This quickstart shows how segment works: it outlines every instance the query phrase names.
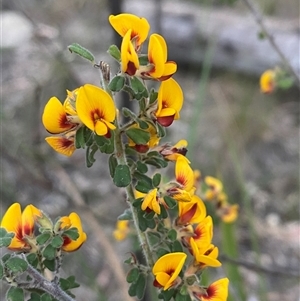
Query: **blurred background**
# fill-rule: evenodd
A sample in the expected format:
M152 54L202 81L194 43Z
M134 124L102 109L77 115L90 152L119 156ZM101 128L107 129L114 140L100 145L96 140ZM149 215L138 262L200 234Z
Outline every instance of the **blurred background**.
M108 22L108 16L123 11L146 17L151 25L151 32L159 32L167 39L169 59L178 62L178 71L174 76L184 90L185 102L180 118L168 131L168 141L175 142L184 138L189 142L188 155L194 169L200 169L203 175L211 175L222 180L230 202L240 204L239 218L234 224L224 225L215 217L214 242L220 249L223 266L203 278L208 283L226 275L231 279L229 300L254 301L300 301L299 276L300 262L299 181L299 89L295 87L265 95L260 92L259 77L264 70L281 65L280 59L267 40L259 40L260 30L244 1L214 1L106 0L17 0L2 2L1 21L1 148L1 215L14 201L25 205L32 203L54 217L76 211L82 218L88 237L86 244L77 253L65 256L65 274L74 273L82 287L77 290L77 300L133 300L126 296L127 285L124 281L123 260L136 248L131 240L116 242L112 235L117 217L126 209L124 194L112 185L106 162L107 156L98 154L96 163L89 170L85 165L85 155L83 150L76 151L70 159L53 152L43 139L48 135L41 123L43 108L50 97L56 96L63 101L67 91L86 83L99 84L99 71L87 62L68 51L67 46L75 42L91 50L97 59L109 62L114 75L119 68L106 52L111 43L119 44L121 39L115 35ZM255 7L262 11L267 26L291 64L299 75L299 0L256 0ZM156 301L156 295L148 289L144 301ZM3 301L6 287L1 285Z

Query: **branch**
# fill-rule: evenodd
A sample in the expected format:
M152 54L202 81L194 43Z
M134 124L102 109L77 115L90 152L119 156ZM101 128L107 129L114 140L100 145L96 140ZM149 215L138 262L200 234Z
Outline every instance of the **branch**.
M57 300L60 301L76 301L64 291L61 288L57 283L49 281L45 278L35 269L28 263L26 256L22 253L21 255L22 259L26 261L28 265L26 272L31 276L34 281L31 285L24 285L23 287L28 289L32 288L39 289L49 294Z
M255 7L252 1L253 0L243 0L245 4L249 9L254 17L254 18L256 22L260 27L263 32L263 33L269 41L273 48L277 53L286 67L291 73L295 80L297 85L300 86L300 77L297 73L292 66L289 61L281 50L276 43L272 34L270 34L264 22L262 13L257 9Z

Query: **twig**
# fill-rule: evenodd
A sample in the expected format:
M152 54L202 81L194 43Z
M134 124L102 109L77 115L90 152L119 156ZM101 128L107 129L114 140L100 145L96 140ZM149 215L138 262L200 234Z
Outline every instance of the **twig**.
M226 255L220 255L219 257L221 261L244 267L250 270L254 271L258 273L263 273L272 275L277 276L283 276L293 278L300 278L300 273L296 271L290 271L292 270L287 271L287 269L279 268L275 269L271 269L266 267L263 267L251 262L245 262L244 260L234 259Z
M53 282L49 281L45 278L35 269L29 264L24 253L21 254L22 259L26 261L28 265L26 271L32 278L34 280L33 283L29 284L24 284L23 287L28 289L32 288L39 289L46 292L55 298L56 300L61 301L76 301L64 291L61 288L58 284Z
M63 183L64 192L68 195L75 205L81 209L80 215L88 222L90 226L93 230L95 234L93 238L104 251L105 255L110 267L113 267L112 271L118 284L119 289L121 290L124 297L124 301L134 301L128 294L128 286L126 282L126 277L123 269L120 263L119 257L117 255L113 247L107 237L104 231L100 225L94 213L90 208L86 206L84 200L81 195L77 187L72 180L66 171L58 164L54 169L55 170L54 174L58 179L60 183Z
M255 7L252 1L253 0L243 0L245 4L249 9L254 17L255 21L259 25L265 36L269 41L273 48L277 53L286 67L288 68L294 78L297 85L300 86L300 77L297 73L292 66L289 61L281 50L276 43L272 34L270 34L264 22L262 13L257 9Z

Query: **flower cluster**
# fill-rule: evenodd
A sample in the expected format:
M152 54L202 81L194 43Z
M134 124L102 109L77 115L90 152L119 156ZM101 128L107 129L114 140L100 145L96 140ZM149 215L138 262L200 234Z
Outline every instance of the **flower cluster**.
M61 154L68 156L72 155L76 148L75 141L78 130L84 126L96 134L94 135L110 137L110 131L115 129L114 121L116 116L116 109L113 101L110 95L102 89L93 85L87 84L73 91L67 91L67 96L63 104L55 97L50 98L45 107L42 118L43 125L50 134L61 134L58 136L51 136L46 138L47 143L56 151Z
M8 233L12 233L14 234L8 247L10 250L34 253L39 253L46 247L51 244L51 239L57 236L61 238L61 243L58 249L67 252L76 251L85 242L87 237L85 232L83 232L80 217L74 212L68 216L64 216L58 219L54 226L52 222L43 212L31 204L26 206L22 213L20 203L13 203L4 214L1 223L1 228L4 228ZM41 236L47 234L48 239L41 244L39 236L36 236L35 229L38 225L42 230ZM71 229L78 233L74 235L69 235Z

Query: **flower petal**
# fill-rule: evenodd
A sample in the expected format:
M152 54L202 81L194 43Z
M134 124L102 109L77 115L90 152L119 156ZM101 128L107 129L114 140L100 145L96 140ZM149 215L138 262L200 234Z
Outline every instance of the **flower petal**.
M137 16L132 14L128 14L124 13L125 14L121 14L114 16L115 15L110 15L109 17L109 21L112 27L113 27L123 38L130 28L132 30L131 35L131 39L135 38L136 36L136 43L138 48L139 48L141 44L145 41L148 35L150 28L150 26L148 22L145 18L141 18Z
M74 126L75 125L68 122L66 113L62 104L56 97L52 97L47 103L44 109L44 111L42 117L42 121L44 126L48 132L55 134L64 132L74 127Z
M76 149L74 143L74 139L69 139L65 137L46 137L45 139L48 144L57 152L63 155L67 156L71 156L74 152Z
M175 165L175 171L176 181L182 185L183 187L181 188L189 192L190 191L193 189L194 179L194 175L193 171L190 166L184 158L180 157L178 157L178 158Z
M93 131L94 131L98 120L99 121L104 120L108 122L114 122L116 114L116 110L114 102L109 94L105 91L94 85L87 84L79 88L76 103L76 108L78 115L80 119L87 127ZM102 130L98 132L103 132ZM108 132L106 131L104 135Z

